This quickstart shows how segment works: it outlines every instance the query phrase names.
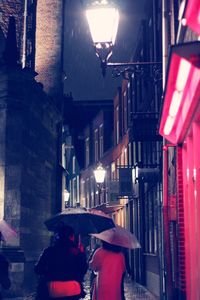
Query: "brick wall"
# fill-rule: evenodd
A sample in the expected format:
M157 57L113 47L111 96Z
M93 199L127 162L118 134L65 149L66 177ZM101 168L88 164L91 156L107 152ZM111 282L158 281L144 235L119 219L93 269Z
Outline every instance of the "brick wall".
M11 16L15 17L16 22L17 40L17 45L19 49L22 49L23 28L23 20L24 22L23 13L23 0L14 0L16 1L10 0L1 0L0 3L0 8L1 14L0 21L0 25L5 36L7 35L9 19L10 15Z
M61 70L62 38L62 27L63 23L62 10L63 6L62 1L58 0L57 1L53 0L39 0L37 4L36 34L36 58L35 62L36 70L39 74L37 77L37 81L39 81L43 83L45 91L53 96L61 93L62 81L61 74Z
M29 55L32 47L36 47L31 55L35 54L35 69L38 74L37 81L42 83L46 92L53 96L61 95L62 91L62 62L61 58L62 54L62 37L63 15L62 8L63 10L63 2L59 0L37 0L36 32L36 38L34 35L34 31L32 34L33 41L30 42L33 45L29 47L30 41L27 41L26 50ZM7 35L9 17L14 16L16 21L17 39L17 45L20 50L20 56L22 59L22 54L24 27L24 0L0 0L0 10L1 14L0 19L0 25L5 36ZM31 15L31 9L33 9L28 0L28 15ZM30 20L27 18L27 30L30 30ZM34 14L30 19L34 18ZM34 61L34 57L30 58ZM33 30L35 30L33 23ZM30 31L28 34L30 38ZM34 62L30 65L33 66Z

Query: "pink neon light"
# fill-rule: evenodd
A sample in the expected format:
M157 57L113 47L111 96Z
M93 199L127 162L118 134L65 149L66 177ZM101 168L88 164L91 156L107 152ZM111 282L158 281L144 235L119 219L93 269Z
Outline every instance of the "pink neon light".
M169 135L172 129L175 119L174 117L168 116L164 127L164 133L165 135Z
M190 61L177 55L177 53L173 53L171 59L170 63L170 67L168 76L164 104L160 126L159 133L163 136L170 142L175 144L180 142L184 140L185 135L190 127L193 118L197 118L200 114L200 69L197 62L193 63L192 56L193 52L191 52L191 55L186 57L191 60Z
M171 117L175 117L179 109L181 102L183 93L182 92L178 92L176 89L173 94L169 110L169 114Z
M196 69L193 71L193 75L191 79L190 85L187 90L187 93L184 100L184 104L182 110L182 117L185 119L189 109L191 105L192 100L194 96L194 94L197 88L198 82L199 84L200 73L200 69Z
M181 91L183 91L184 88L188 79L189 73L191 69L191 63L186 60L182 58L181 58L178 70L178 73L176 83L176 90Z
M199 35L200 35L200 1L198 0L188 0L187 3L185 15L184 17L186 25L188 26Z

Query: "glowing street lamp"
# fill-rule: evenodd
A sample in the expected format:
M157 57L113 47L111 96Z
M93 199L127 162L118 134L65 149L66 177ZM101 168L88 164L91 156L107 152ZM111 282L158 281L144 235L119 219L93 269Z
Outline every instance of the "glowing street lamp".
M140 65L159 65L162 63L158 62L118 62L116 63L108 62L109 58L111 57L117 34L119 22L119 18L120 18L118 9L112 0L93 0L90 6L87 4L86 15L96 54L100 60L101 64L102 72L103 76L105 76L107 67L131 67L132 69L128 71L135 72L135 69ZM124 71L121 72L123 75Z
M95 178L97 184L102 184L104 181L106 173L106 171L102 166L100 163L97 168L94 170L94 174Z
M94 44L98 47L105 47L109 45L114 45L115 43L118 26L119 20L119 14L118 9L113 6L109 5L106 1L104 1L92 6L86 10L86 15L88 22L91 34Z
M118 10L113 3L109 3L105 0L94 1L91 6L86 9L86 15L90 31L95 49L96 55L100 58L101 62L102 70L106 65L108 60L112 54L113 47L115 43L118 28L119 20L119 14Z
M103 167L102 164L99 164L97 168L94 170L94 174L97 185L98 191L98 204L101 205L101 197L102 189L106 173L106 171Z

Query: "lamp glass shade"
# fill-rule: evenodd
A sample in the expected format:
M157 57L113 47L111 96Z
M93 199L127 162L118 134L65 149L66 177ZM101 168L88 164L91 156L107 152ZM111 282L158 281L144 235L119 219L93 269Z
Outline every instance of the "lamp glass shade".
M106 172L106 171L100 164L97 168L97 169L94 170L94 174L96 182L99 183L103 183L105 178Z
M109 43L113 45L114 45L118 28L119 18L119 13L117 9L116 8L103 5L104 6L96 6L86 10L86 15L89 26L90 31L93 41L95 44L102 43Z

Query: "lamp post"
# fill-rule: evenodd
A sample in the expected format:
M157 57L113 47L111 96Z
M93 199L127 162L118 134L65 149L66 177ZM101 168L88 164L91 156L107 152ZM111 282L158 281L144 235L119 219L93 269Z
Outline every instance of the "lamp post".
M142 67L148 65L152 65L153 69L157 76L160 71L161 62L108 62L109 58L111 57L116 38L120 18L118 9L115 3L111 0L97 0L87 5L86 14L87 19L89 27L95 50L96 54L100 60L101 64L102 71L102 75L105 76L107 67L111 67L115 68L124 67L128 68L118 73L123 75L126 70L133 73L137 71Z
M99 205L101 204L101 199L102 185L104 182L105 177L106 173L106 171L103 167L102 164L99 164L95 170L94 169L94 174L98 189L98 195L99 195L98 199Z

